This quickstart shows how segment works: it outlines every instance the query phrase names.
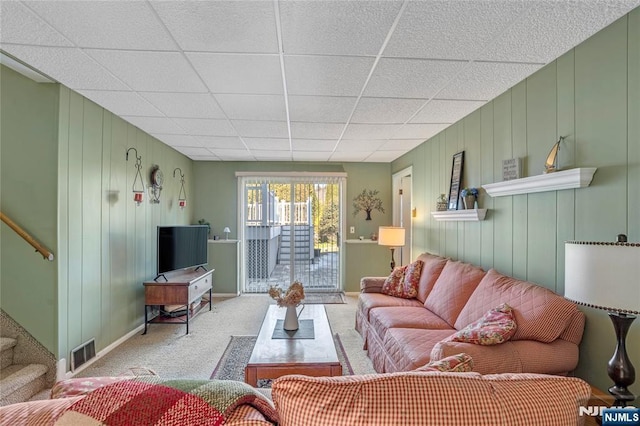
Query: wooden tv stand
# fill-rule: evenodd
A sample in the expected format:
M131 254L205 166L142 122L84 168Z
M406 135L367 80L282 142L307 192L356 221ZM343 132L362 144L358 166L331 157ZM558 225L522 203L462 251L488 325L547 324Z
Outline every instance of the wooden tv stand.
M147 333L147 326L151 323L178 324L186 323L186 333L189 334L189 320L199 312L208 302L202 301L196 305L192 306L194 302L198 300L207 292L209 293L209 310L212 310L212 274L215 269L207 270L196 270L180 271L176 273L165 274L167 281L160 277L157 281L147 281L143 283L145 288L145 329L143 335ZM165 315L157 315L149 319L149 310L158 305L186 305L186 315L173 317Z

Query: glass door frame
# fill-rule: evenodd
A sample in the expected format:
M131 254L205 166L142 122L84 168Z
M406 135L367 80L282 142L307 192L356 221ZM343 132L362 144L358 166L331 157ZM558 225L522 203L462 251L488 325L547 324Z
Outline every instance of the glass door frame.
M238 294L245 294L245 285L247 277L246 263L247 259L245 243L246 238L245 227L246 218L245 199L245 185L247 181L262 179L267 180L271 179L275 180L282 179L284 183L292 184L313 182L314 177L321 181L330 178L335 178L339 186L339 225L338 236L339 264L336 291L344 291L345 263L345 244L344 231L346 227L346 205L347 183L347 173L343 172L236 172L237 182L237 217L238 221L236 225L238 231L239 251L238 267L239 265Z

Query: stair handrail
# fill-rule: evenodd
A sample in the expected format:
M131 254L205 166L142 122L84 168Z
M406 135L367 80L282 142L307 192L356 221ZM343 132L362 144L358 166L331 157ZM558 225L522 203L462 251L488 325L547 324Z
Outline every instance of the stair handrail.
M4 213L0 212L0 219L5 223L21 237L28 243L47 260L52 261L54 260L54 254L48 249L40 243L17 224L7 216Z

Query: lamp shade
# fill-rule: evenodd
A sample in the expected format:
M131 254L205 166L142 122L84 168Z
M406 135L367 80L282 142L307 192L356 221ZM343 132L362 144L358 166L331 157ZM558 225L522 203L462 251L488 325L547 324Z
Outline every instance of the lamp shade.
M229 233L231 232L229 228L230 227L225 227L223 230L224 233Z
M405 245L405 229L401 227L380 226L378 234L378 243L379 245L395 247L400 247Z
M640 265L640 243L594 242L577 242L571 241L565 243L565 297L580 304L613 312L640 314L640 274L638 269Z

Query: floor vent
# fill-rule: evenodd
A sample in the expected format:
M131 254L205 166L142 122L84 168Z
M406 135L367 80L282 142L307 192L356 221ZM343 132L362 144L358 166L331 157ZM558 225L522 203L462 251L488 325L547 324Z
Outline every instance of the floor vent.
M95 347L95 340L91 339L83 344L76 348L71 351L71 370L72 372L88 361L96 356Z

